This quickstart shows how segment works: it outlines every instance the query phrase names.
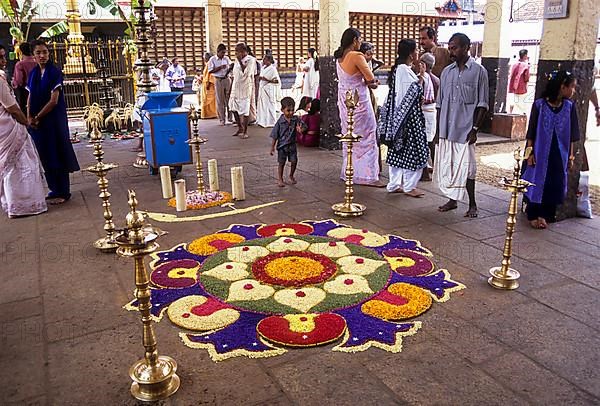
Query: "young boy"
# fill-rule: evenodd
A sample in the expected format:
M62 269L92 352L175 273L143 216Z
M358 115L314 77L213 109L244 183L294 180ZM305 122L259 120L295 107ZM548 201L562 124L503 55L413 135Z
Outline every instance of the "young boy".
M295 103L293 98L289 97L284 97L281 101L281 107L282 115L273 128L270 136L273 140L270 152L270 155L274 155L275 149L277 146L278 158L278 187L284 187L283 174L286 161L291 162L290 177L290 184L297 184L294 176L297 165L297 155L296 140L297 134L305 130L306 124L303 123L298 116L294 116Z

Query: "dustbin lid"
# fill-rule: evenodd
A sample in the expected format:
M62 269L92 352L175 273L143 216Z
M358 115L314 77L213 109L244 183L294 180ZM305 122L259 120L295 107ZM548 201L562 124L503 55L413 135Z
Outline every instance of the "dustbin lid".
M169 109L177 106L176 98L184 93L182 92L151 92L146 94L148 99L143 105L141 109L144 110L156 110Z

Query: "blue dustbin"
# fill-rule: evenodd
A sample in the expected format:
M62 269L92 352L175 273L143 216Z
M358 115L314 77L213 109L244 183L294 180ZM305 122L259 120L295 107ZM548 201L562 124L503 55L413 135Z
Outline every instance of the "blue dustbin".
M189 138L190 130L188 118L188 110L177 106L176 100L183 92L152 92L147 94L147 101L142 105L143 117L144 147L151 174L156 174L160 166L180 167L185 164L193 163L192 151L186 142Z

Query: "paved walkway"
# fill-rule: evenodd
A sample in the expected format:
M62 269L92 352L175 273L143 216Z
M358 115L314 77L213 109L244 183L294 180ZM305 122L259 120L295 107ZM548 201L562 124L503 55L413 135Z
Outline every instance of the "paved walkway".
M356 199L369 207L364 217L344 222L383 233L394 233L419 240L434 252L438 267L446 268L469 287L420 317L424 328L416 335L405 339L403 352L395 355L377 349L355 354L333 353L327 348L292 350L287 355L266 359L235 358L215 365L204 350L190 350L179 341L176 328L164 321L156 325L160 353L173 356L178 361L182 387L166 405L216 404L220 405L415 404L598 404L600 400L600 322L599 301L600 220L572 219L552 226L546 231L531 230L520 217L515 242L514 267L522 272L521 289L511 292L495 291L486 283L487 269L500 263L508 197L507 192L480 184L478 191L481 218L467 221L462 215L466 208L463 204L454 212L439 214L435 208L445 201L430 184L425 184L426 198L416 199L357 186ZM81 171L73 176L73 200L40 216L13 220L0 217L0 255L3 280L0 289L0 405L134 405L129 393L128 367L142 355L140 323L137 314L124 311L121 306L132 298L133 282L132 262L96 252L89 244L101 235L103 222L95 177ZM284 204L233 217L194 223L155 223L170 233L159 239L163 249L235 223L250 224L332 218L331 204L342 200L343 186L338 179L341 162L340 152L300 148L298 185L279 189L275 182L276 163L268 153L267 131L251 127L249 141L231 137L233 129L216 126L214 121L200 123L202 132L209 140L203 152L204 159L218 158L222 185L229 186L229 166L244 165L248 198L240 207L284 199ZM143 209L168 212L161 197L160 180L130 166L134 141L106 141L106 160L122 164L109 176L115 222L121 227L126 213L126 189L135 189ZM90 146L82 143L75 146L82 167L93 162ZM183 174L192 184L194 170L187 166Z

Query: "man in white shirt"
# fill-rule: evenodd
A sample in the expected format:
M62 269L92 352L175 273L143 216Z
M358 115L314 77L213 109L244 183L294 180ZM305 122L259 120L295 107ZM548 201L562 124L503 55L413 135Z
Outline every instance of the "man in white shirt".
M165 76L169 82L172 92L183 92L184 88L184 81L186 77L186 72L184 68L180 65L177 56L172 61L172 65L168 69ZM179 95L177 99L177 103L180 108L182 105L183 99L183 95Z
M251 108L255 96L254 83L254 77L257 71L257 66L256 59L249 54L246 46L243 42L236 45L236 59L233 70L233 80L231 94L229 101L229 109L233 112L239 130L234 135L244 139L248 139L247 130Z
M463 200L468 194L469 208L464 217L474 218L478 216L475 193L476 162L475 146L478 131L484 120L489 107L489 84L487 71L469 55L470 40L465 34L456 33L449 39L448 49L452 63L443 69L440 80L441 84L437 96L437 138L439 143L435 157L434 174L437 184L444 195L448 198L448 202L438 208L441 213L457 209L457 200Z
M217 54L211 57L208 63L208 70L216 79L215 89L216 93L216 100L218 117L222 125L227 124L231 115L228 106L229 99L231 91L231 81L229 77L229 73L231 61L226 55L226 48L224 44L219 44L217 48Z

